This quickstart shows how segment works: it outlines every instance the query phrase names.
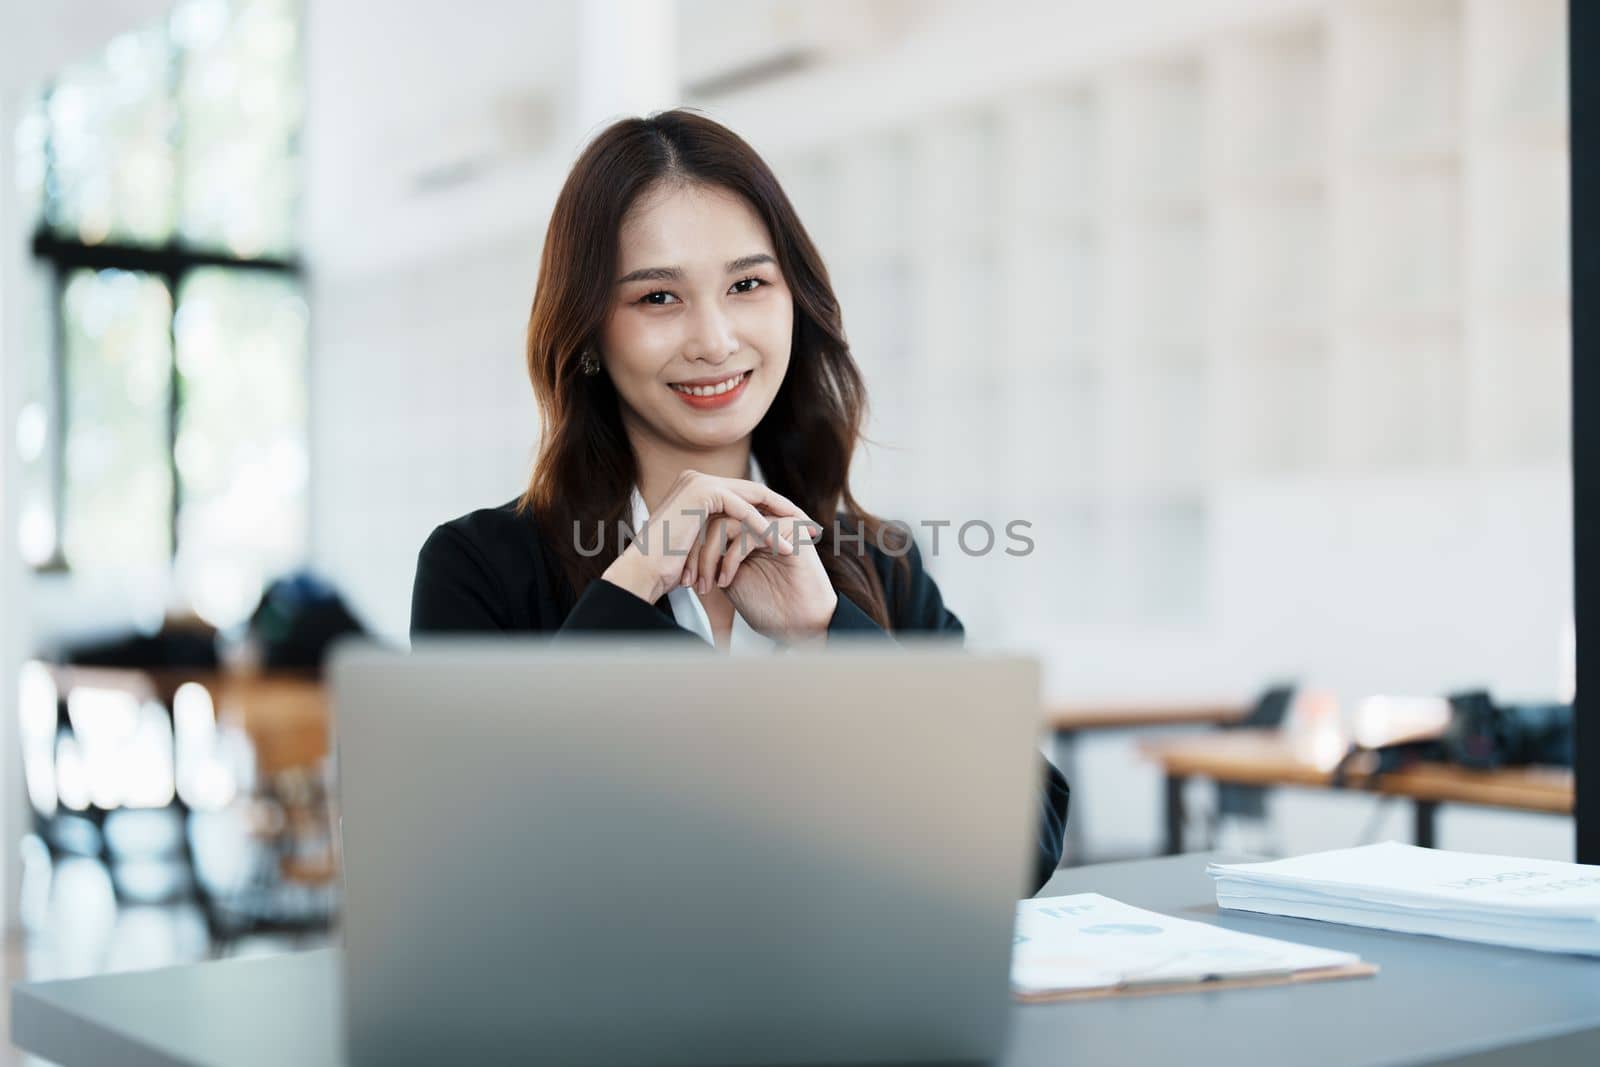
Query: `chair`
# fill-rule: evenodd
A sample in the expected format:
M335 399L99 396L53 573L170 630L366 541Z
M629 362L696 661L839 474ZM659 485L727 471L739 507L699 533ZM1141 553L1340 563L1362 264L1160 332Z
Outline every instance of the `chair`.
M1216 787L1216 806L1209 819L1207 829L1208 847L1215 848L1218 834L1224 819L1232 818L1265 826L1267 818L1265 787L1220 783ZM1282 728L1296 694L1296 686L1292 684L1278 684L1267 689L1258 697L1249 714L1235 722L1222 725L1222 729L1278 730Z

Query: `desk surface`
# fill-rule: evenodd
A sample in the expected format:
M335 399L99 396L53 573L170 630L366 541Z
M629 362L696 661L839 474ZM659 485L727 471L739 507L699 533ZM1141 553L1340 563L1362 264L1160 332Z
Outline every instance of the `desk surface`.
M1373 784L1361 772L1350 775L1349 786L1416 800L1480 805L1565 815L1573 810L1574 782L1571 769L1551 767L1518 767L1481 771L1439 764L1420 766L1383 775ZM1242 730L1203 736L1157 740L1142 743L1140 750L1160 764L1167 776L1197 776L1234 784L1262 786L1332 787L1332 773L1297 755L1289 739L1277 731Z
M1368 1067L1437 1063L1538 1065L1600 1062L1600 960L1535 953L1266 916L1218 913L1203 854L1058 871L1045 895L1093 890L1148 908L1246 931L1359 953L1382 968L1377 977L1315 984L1017 1007L1005 1067L1070 1064L1274 1065ZM340 990L336 949L292 955L202 964L150 972L15 986L12 993L13 1040L22 1048L67 1067L113 1063L130 1067L280 1067L337 1067Z

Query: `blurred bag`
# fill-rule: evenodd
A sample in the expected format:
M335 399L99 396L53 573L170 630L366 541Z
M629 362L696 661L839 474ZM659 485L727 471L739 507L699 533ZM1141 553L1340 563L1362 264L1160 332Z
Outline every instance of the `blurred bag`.
M276 580L269 584L249 620L250 635L261 649L261 666L267 670L308 670L320 673L332 642L344 634L365 635L368 631L333 586L308 572L300 572Z
M1485 769L1511 765L1537 764L1573 766L1574 714L1571 704L1496 704L1486 691L1471 691L1450 696L1451 718L1441 740L1445 760L1462 766Z
M1445 763L1476 769L1535 764L1572 767L1574 758L1574 712L1571 704L1496 704L1486 691L1476 690L1450 695L1450 718L1440 737L1407 741L1371 749L1353 745L1333 771L1333 784L1341 788L1357 763L1368 764L1373 777L1420 763Z

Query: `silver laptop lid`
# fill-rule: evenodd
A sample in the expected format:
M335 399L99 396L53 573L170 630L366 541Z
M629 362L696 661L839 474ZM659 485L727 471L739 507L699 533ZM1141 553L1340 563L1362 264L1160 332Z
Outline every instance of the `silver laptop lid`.
M1007 975L1014 903L1027 882L1037 810L1038 669L1031 661L937 647L838 647L824 653L742 658L665 647L551 646L525 637L423 641L409 654L345 645L332 666L341 786L348 1036L354 1064L501 1062L652 1064L929 1062L984 1059L999 1050L1008 1013Z

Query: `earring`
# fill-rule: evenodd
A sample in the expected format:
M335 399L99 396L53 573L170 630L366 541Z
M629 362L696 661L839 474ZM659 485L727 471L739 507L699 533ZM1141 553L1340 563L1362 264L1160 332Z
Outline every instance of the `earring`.
M597 375L601 369L599 361L592 349L585 349L580 358L579 364L581 372L587 376Z

